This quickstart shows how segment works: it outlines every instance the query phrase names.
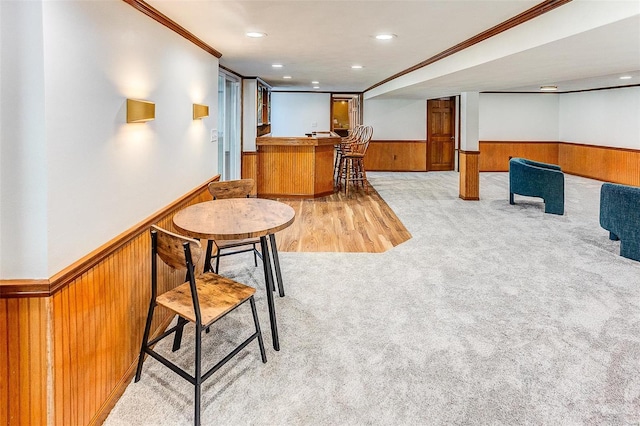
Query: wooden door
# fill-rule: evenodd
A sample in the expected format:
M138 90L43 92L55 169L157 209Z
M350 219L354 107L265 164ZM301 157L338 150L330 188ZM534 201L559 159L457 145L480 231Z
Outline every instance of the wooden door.
M427 100L427 171L443 171L454 170L455 134L455 97L432 100Z

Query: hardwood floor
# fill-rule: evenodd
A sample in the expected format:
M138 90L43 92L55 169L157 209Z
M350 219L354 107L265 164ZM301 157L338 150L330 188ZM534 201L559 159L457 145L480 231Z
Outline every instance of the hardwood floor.
M296 220L291 226L277 233L278 249L284 252L358 252L381 253L410 239L411 235L386 203L372 187L367 195L361 191L350 192L348 197L342 191L326 197L314 199L278 199L293 207L296 212Z

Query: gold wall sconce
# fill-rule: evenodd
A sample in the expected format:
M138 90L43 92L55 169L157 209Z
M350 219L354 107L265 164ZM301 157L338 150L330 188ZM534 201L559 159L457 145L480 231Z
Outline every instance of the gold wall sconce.
M155 105L153 102L143 101L139 100L127 99L127 123L137 123L149 121L155 119Z
M209 116L209 106L205 105L197 104L193 104L193 118L194 120Z

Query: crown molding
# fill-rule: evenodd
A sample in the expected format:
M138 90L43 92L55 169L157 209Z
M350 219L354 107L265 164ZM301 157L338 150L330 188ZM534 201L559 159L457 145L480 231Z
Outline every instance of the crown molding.
M122 0L126 3L178 34L217 58L219 58L223 55L218 51L172 20L147 3L143 0Z
M434 63L503 32L544 14L554 9L572 1L573 0L546 0L533 7L499 24L468 39L435 55L430 58L411 67L405 70L395 74L381 81L366 89L364 93L388 82Z

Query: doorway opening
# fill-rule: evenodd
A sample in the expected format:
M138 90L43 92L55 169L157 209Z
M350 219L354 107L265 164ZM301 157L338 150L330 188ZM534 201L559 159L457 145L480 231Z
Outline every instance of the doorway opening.
M228 180L239 179L241 174L241 92L240 79L233 75L220 70L218 81L218 171L221 176L221 180Z
M362 94L331 94L331 130L339 135L344 137L347 136L349 131L362 123L362 112L361 108L362 98Z

